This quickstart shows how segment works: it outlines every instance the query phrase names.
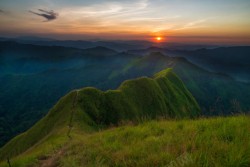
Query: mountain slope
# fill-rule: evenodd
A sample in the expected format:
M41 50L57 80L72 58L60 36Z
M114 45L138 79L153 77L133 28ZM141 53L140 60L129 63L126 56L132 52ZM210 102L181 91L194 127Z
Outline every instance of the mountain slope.
M156 166L218 166L222 167L227 166L236 167L234 166L247 167L250 165L250 137L249 133L250 127L250 118L247 116L243 116L208 118L203 118L195 120L171 120L145 121L141 124L137 125L130 124L119 127L115 127L105 130L86 134L76 130L72 131L72 138L67 138L64 133L59 133L52 138L47 138L42 142L17 157L9 159L12 166L25 167L54 167L61 166L59 167L105 166L131 166L135 167ZM8 162L2 161L0 164L1 167L9 167Z
M250 46L234 46L232 47L211 47L210 49L206 49L206 47L199 49L191 50L187 48L185 49L172 48L166 49L168 48L162 48L152 47L145 49L129 50L128 52L130 53L143 55L147 55L153 52L160 52L165 55L168 55L172 57L185 57L189 61L198 66L209 71L226 74L240 81L249 82L250 80L250 56L249 58L250 52Z
M179 54L185 57L189 60L201 67L205 68L211 71L219 72L227 74L231 76L240 81L249 82L250 82L250 46L238 46L236 47L223 47L212 49L200 49L193 51L179 51Z
M154 75L153 79L144 77L133 80L126 81L116 90L110 90L103 92L95 88L85 88L74 91L63 97L51 110L46 117L41 120L30 129L22 134L16 137L0 149L0 158L1 160L18 155L42 141L43 139L55 134L67 131L67 135L70 136L71 129L73 122L75 128L78 127L84 131L89 130L93 130L101 126L105 126L116 125L124 121L130 121L137 122L143 119L151 119L160 117L183 118L190 118L197 117L200 113L200 109L196 101L191 94L186 88L182 82L169 68Z
M179 57L170 57L163 54L159 52L154 52L132 62L125 67L123 71L117 74L117 76L121 75L126 76L131 76L131 73L134 77L139 76L146 76L151 75L155 72L167 68L173 68L173 70L183 81L187 87L194 96L200 105L204 113L211 115L226 114L235 113L241 111L246 112L250 110L249 97L250 99L250 84L244 83L239 82L226 75L220 73L216 73L207 71L188 61L187 59Z

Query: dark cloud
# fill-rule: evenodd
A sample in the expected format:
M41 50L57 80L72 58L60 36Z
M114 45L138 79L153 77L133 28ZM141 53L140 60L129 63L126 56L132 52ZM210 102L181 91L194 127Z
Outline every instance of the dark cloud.
M28 11L31 13L45 18L46 19L48 19L45 21L49 21L57 19L58 15L58 13L57 13L52 10L48 11L48 10L39 9L37 10L41 12L37 13L39 12Z
M4 13L4 11L0 9L0 13Z

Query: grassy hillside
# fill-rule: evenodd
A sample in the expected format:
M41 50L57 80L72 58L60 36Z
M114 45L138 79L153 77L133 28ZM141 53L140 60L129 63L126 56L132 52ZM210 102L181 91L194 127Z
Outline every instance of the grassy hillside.
M192 118L197 117L200 113L200 109L197 103L189 91L185 87L182 82L169 68L154 75L153 79L145 77L126 81L116 90L110 90L103 92L95 88L84 88L80 90L73 91L61 99L51 110L48 115L41 120L30 129L24 133L16 137L0 149L0 159L2 160L9 157L13 157L21 153L42 142L43 140L68 129L66 136L70 137L73 125L74 123L74 128L79 127L83 132L95 130L101 127L105 127L113 125L117 125L121 123L130 121L135 122L139 122L146 119L150 119L162 117L169 118Z
M116 74L119 75L125 75L123 76L134 74L132 75L137 76L150 75L157 71L167 68L172 68L175 73L180 77L186 86L198 102L204 114L209 115L228 115L232 113L242 112L246 112L250 110L250 104L248 99L250 98L250 83L241 83L226 75L218 73L210 72L199 67L191 63L184 58L178 57L170 57L158 52L155 52L134 61L127 65L122 72Z
M175 74L171 72L171 69L167 69L155 74L153 78L144 77L133 80L126 81L116 90L111 90L103 92L94 88L86 88L79 91L79 103L81 110L86 112L97 125L104 124L104 125L111 124L118 124L120 121L129 120L139 121L142 117L147 118L155 118L160 116L167 117L195 117L199 115L199 107L195 100L190 93L185 87L179 78Z
M239 117L219 118L195 120L171 121L156 121L146 122L138 126L126 126L105 131L93 134L81 140L75 140L70 143L65 154L60 160L61 166L80 166L85 163L88 166L140 166L179 166L197 166L210 167L214 166L219 167L246 167L250 166L250 118L241 116Z
M220 117L207 119L203 118L196 120L161 120L147 121L137 124L124 125L117 128L112 128L98 132L84 133L77 128L72 131L72 136L70 139L65 136L66 129L60 133L49 138L17 157L10 160L11 165L16 167L33 166L55 166L70 167L91 166L139 166L143 167L148 166L167 166L175 167L179 166L196 167L210 167L214 166L219 167L246 167L250 166L250 118L247 116L235 116L233 117ZM0 166L8 167L7 162L1 162Z

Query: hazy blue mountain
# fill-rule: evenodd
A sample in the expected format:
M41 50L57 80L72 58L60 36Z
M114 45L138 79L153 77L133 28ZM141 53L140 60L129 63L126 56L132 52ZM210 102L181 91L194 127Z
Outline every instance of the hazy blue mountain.
M144 41L96 41L76 40L56 40L44 38L36 37L22 37L18 38L0 38L0 41L8 41L17 42L23 44L30 44L44 46L56 46L69 47L73 48L84 49L96 47L98 46L107 47L117 51L124 51L132 49L136 49L140 48L141 49L149 47L153 45L152 42Z
M210 71L219 72L227 74L240 81L249 82L250 82L250 46L238 46L236 47L222 47L214 49L201 49L193 51L178 51L178 54L185 57L190 61L196 64L201 67L206 69Z
M12 38L0 38L0 41L12 41L21 43L26 44L30 44L46 46L57 46L70 47L74 48L83 49L90 48L98 46L107 47L117 51L122 51L144 49L151 47L155 47L166 48L172 50L194 50L204 48L215 48L220 46L218 46L209 44L205 45L197 44L175 43L164 42L160 43L156 43L152 41L140 40L97 40L93 41L83 40L59 40L48 38L32 36L20 36L22 37Z
M20 36L14 39L16 40L20 40L23 41L21 40L26 41L53 41L56 39L42 37L32 36Z
M226 74L240 81L246 82L250 82L250 46L236 46L232 47L222 47L210 49L205 48L196 50L177 50L170 48L150 47L146 49L129 50L128 53L134 54L145 55L149 54L152 52L160 52L171 57L184 57L191 62L196 65L209 71Z

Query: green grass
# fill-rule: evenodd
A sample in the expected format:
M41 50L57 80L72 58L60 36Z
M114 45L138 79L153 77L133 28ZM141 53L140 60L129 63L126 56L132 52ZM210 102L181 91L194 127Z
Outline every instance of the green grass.
M75 166L81 166L81 164L86 164L86 166L163 166L170 165L171 161L180 165L181 161L186 161L183 166L202 166L213 167L211 166L222 167L248 167L250 164L250 119L245 116L234 117L192 120L166 121L150 121L137 126L125 126L96 133L80 140L72 141L66 154L61 160L61 166L71 166L68 164L75 164Z
M83 165L88 166L130 166L134 167L139 166L168 166L217 167L246 167L250 166L250 117L242 115L241 116L206 118L202 118L195 120L162 120L146 121L140 124L134 125L126 125L111 128L102 131L91 133L83 133L77 129L73 130L71 139L67 139L60 133L50 138L17 157L11 160L13 166L21 167L30 165L37 166L40 162L39 157L53 156L59 150L64 150L64 154L60 158L58 163L63 167L79 167ZM7 162L1 162L0 166L7 167Z
M116 125L120 122L126 120L133 121L137 121L144 117L150 119L160 117L172 117L176 118L191 117L197 117L200 113L200 108L190 92L186 89L181 80L173 73L171 69L166 69L157 74L152 78L143 77L136 79L123 82L117 90L110 90L103 92L94 88L85 88L79 91L79 105L82 111L86 112L89 117L94 121L96 125L108 125L112 124Z

